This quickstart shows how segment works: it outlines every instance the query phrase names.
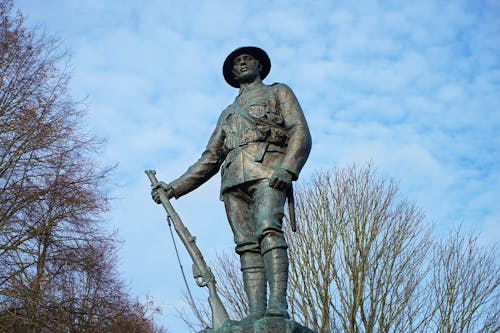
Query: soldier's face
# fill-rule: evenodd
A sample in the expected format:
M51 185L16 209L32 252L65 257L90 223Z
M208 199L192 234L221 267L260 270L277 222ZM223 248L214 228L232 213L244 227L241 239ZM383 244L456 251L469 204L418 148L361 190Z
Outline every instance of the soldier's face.
M240 82L252 82L258 77L260 77L260 71L262 66L259 63L253 56L246 54L242 54L233 60L233 67L232 71L234 75L236 80Z

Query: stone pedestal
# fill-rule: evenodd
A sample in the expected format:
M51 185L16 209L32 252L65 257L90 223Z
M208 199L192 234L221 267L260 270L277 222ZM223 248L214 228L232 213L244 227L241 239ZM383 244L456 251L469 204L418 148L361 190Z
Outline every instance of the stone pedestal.
M200 333L318 333L292 320L276 317L266 317L250 322L242 322L230 320L226 321L222 327L216 330L212 329L206 329L199 332Z

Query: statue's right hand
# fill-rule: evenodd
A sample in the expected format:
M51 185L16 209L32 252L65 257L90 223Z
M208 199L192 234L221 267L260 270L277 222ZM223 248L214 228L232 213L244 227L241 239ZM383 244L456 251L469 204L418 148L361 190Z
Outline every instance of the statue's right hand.
M152 188L151 193L152 198L155 202L159 204L161 203L160 196L159 191L160 193L160 189L163 190L166 195L168 199L170 199L175 196L175 193L173 188L171 185L164 182L160 181Z

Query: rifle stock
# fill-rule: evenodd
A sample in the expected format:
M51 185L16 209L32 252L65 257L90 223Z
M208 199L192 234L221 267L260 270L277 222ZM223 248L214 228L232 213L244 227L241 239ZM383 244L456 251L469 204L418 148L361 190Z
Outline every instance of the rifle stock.
M185 226L170 202L164 190L160 188L159 193L160 200L178 235L188 252L193 262L193 271L196 282L200 287L207 287L209 291L209 295L208 299L212 312L212 324L214 329L220 328L229 317L225 308L220 298L217 293L215 278L211 270L208 266L200 250L196 244L196 239ZM158 184L155 170L145 170L153 188Z

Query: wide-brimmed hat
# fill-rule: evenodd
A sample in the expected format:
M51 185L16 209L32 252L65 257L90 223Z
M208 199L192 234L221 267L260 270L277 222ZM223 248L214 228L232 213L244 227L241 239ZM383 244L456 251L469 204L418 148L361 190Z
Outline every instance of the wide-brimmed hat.
M263 79L269 74L271 67L271 63L270 59L265 51L257 47L248 46L238 48L229 54L225 60L223 66L223 74L225 79L227 83L233 87L238 88L240 87L239 81L235 80L234 75L232 71L233 67L233 62L235 58L243 54L248 54L252 56L257 59L262 67L260 74L260 78Z

